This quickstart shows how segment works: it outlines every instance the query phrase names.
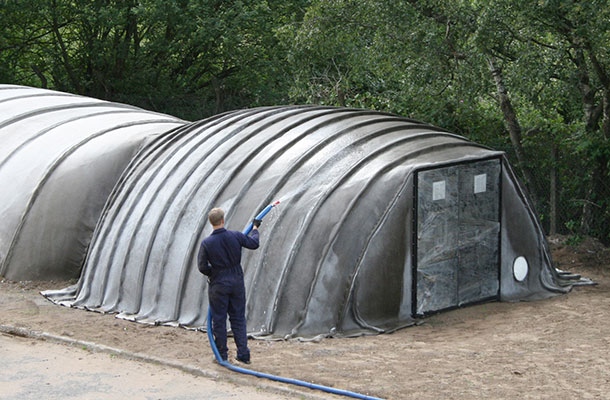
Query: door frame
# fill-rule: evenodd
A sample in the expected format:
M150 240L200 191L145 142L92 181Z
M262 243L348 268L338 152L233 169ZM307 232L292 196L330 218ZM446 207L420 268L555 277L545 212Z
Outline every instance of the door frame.
M412 209L412 247L411 251L412 263L412 290L411 313L413 317L423 317L441 312L460 308L472 305L484 303L500 299L501 291L501 272L502 248L501 244L502 228L502 193L503 171L503 153L490 156L465 160L449 162L445 162L421 167L414 170ZM487 161L496 159L499 160L500 169L499 173L498 204L498 220L500 227L498 234L498 258L497 262L498 290L496 295L481 299L471 302L422 313L417 313L417 279L418 261L417 257L418 245L418 210L419 172Z

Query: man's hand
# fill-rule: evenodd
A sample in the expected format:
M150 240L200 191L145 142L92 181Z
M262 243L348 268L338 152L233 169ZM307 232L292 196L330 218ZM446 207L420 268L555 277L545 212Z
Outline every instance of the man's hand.
M257 230L260 225L262 221L263 220L258 219L254 219L253 222L253 228Z

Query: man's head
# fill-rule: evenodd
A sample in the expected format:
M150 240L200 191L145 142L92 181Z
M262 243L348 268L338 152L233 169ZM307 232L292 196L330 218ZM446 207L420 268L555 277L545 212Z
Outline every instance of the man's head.
M208 214L208 218L210 223L215 227L224 225L224 212L222 209L218 208L213 208Z

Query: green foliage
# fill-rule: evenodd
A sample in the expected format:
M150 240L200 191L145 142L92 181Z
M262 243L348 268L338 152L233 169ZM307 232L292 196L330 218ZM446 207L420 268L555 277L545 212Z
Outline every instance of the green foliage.
M2 47L0 75L3 81L58 89L106 99L126 102L188 118L200 118L226 109L286 101L286 76L274 31L280 26L268 1L238 1L183 0L169 2L158 0L73 1L59 0L41 3L13 0L1 9L4 27L0 34ZM282 10L295 12L282 5ZM288 17L282 16L285 24Z
M505 152L514 161L518 149L507 133L507 117L500 107L497 84L490 64L501 77L521 132L520 144L527 158L519 167L533 171L532 183L542 198L537 202L545 224L551 220L549 175L556 172L560 179L556 194L562 211L557 224L566 232L593 234L610 243L610 50L610 8L605 0L578 1L574 0L289 0L51 0L44 2L4 0L0 9L0 78L2 82L39 86L133 104L193 120L231 109L283 103L314 103L384 110L435 124Z
M570 220L565 223L565 225L568 230L570 234L566 239L565 244L572 246L576 246L580 244L584 240L584 236L579 232L578 226L578 222L574 220Z

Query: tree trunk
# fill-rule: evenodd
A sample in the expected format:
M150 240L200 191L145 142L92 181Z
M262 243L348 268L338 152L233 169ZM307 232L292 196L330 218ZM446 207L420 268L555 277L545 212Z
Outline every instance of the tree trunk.
M595 126L598 119L595 104L595 89L592 88L590 84L590 79L586 64L584 53L581 48L577 47L575 53L573 60L577 67L578 81L578 87L581 93L581 98L583 106L584 120L588 132L595 130Z
M587 42L586 47L593 68L602 85L602 110L603 115L602 126L602 131L605 139L610 139L610 78L605 68L599 61L590 44Z
M579 74L579 88L582 94L585 124L587 133L591 134L599 128L601 118L601 129L604 140L610 140L610 79L604 67L597 58L591 44L578 38L572 42L576 48L576 56L574 60ZM594 201L607 197L607 193L604 193L604 187L608 158L603 154L591 160L592 170L586 191L582 211L580 226L581 233L589 235L595 218L593 206L598 204ZM595 91L589 86L589 71L585 59L584 49L588 55L593 71L601 83L602 97L601 105L595 107Z
M47 89L48 85L48 83L47 79L42 71L37 65L34 65L33 64L32 69L36 75L37 75L41 82L41 88Z
M557 230L558 212L557 208L558 186L558 174L557 170L558 160L558 145L553 142L551 151L552 163L550 178L550 220L549 235L555 235L558 233Z
M84 94L82 88L78 79L71 66L68 53L59 29L59 25L57 17L57 6L56 1L53 1L52 24L51 28L53 32L58 44L60 48L63 64L69 79L78 94Z
M517 117L507 92L504 82L501 68L497 64L496 58L492 56L487 58L489 68L493 76L497 92L499 104L503 114L505 123L508 130L511 142L517 158L518 166L525 180L525 184L535 203L538 203L539 198L534 183L533 174L527 165L527 158L522 143L522 131Z
M341 87L337 87L337 94L338 102L341 107L345 107L346 104L345 99L345 93L342 89Z
M133 37L136 35L137 29L137 21L133 10L134 4L129 4L126 9L127 17L125 23L124 33L117 33L117 40L115 44L115 70L114 77L118 80L122 79L125 74L125 69L128 62L129 54Z
M216 99L216 103L215 114L218 114L224 111L224 86L223 82L215 77L213 77L212 80L213 87L215 91Z

